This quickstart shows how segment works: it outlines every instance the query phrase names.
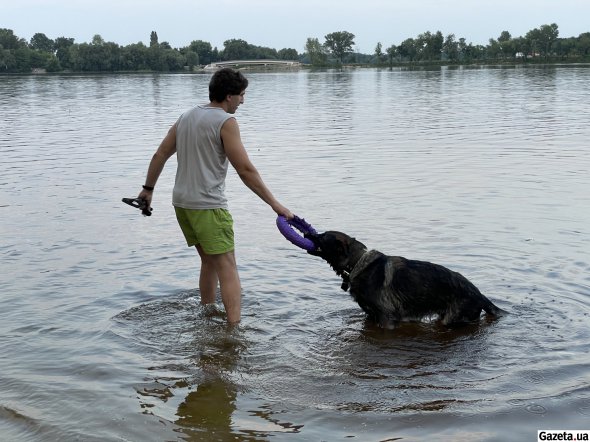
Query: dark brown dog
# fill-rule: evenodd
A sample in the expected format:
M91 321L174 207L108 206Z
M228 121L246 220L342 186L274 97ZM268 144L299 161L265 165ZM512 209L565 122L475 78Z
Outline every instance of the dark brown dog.
M441 322L446 325L471 322L479 319L482 309L490 316L498 316L503 312L488 299L465 277L440 265L393 256L387 256L375 250L368 250L364 244L341 232L330 231L320 234L305 235L314 242L316 249L308 253L325 259L343 280L342 289L346 291L350 288L350 294L372 321L385 328L392 328L400 321L413 321L436 315Z

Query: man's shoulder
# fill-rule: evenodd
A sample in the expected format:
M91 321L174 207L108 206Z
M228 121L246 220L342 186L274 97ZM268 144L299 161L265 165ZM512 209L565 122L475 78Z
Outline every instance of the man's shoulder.
M216 121L224 120L231 117L233 116L227 113L222 109L215 107L204 105L197 105L182 113L179 118L179 121L183 120L193 120Z

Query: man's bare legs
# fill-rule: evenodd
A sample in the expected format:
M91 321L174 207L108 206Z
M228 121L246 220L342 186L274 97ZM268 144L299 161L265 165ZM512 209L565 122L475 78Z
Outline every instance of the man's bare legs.
M207 255L203 250L199 244L196 247L201 259L201 268L200 272L199 285L201 296L201 304L207 304L214 303L216 299L216 293L218 281L217 273L212 259L208 258L213 255Z
M199 281L199 285L201 293L201 304L215 303L217 283L219 281L222 300L227 314L227 321L230 323L236 323L240 321L241 313L241 286L234 251L221 254L213 255L206 254L198 244L196 247L201 259L201 269Z

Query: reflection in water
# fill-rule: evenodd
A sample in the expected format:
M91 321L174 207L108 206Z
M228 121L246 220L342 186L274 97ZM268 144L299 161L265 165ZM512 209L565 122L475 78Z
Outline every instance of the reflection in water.
M233 434L232 425L232 415L236 408L237 385L231 379L245 345L238 327L227 325L222 313L214 305L203 307L198 304L198 294L187 292L175 298L143 304L120 314L116 318L122 327L120 333L129 337L140 336L139 345L160 355L164 360L150 368L154 380L135 388L142 398L142 407L146 413L166 416L189 435L207 434L214 440L221 440ZM170 402L177 403L176 415L172 417L168 412L161 413L159 408ZM186 394L180 403L179 394ZM184 372L185 376L177 377Z
M405 323L394 331L385 331L367 321L359 336L360 342L348 351L357 363L354 368L361 372L349 374L365 379L375 378L385 381L394 394L405 394L406 398L402 401L395 400L386 405L388 412L408 412L441 410L455 407L460 404L477 404L480 399L462 399L462 390L470 383L488 381L470 372L484 358L483 354L489 350L488 339L494 339L494 320L484 317L480 323L468 324L450 328L437 323ZM464 373L461 384L447 382L450 376L456 376L460 372ZM383 404L379 404L375 410L383 408Z
M190 392L179 406L177 411L178 417L176 423L181 426L186 428L188 434L201 432L207 434L213 440L217 437L221 438L232 434L232 415L236 408L236 388L219 377L201 383L196 387L196 391Z
M266 405L256 405L256 409L248 410L248 416L236 415L238 394L248 389L238 381L241 377L239 371L244 370L242 356L249 350L247 338L239 326L227 325L222 311L216 306L197 306L198 293L188 292L169 299L143 304L120 314L115 318L119 326L118 333L133 340L143 348L163 357L166 361L149 368L154 380L136 386L144 413L168 419L177 426L176 431L186 435L192 440L224 441L229 440L258 440L275 433L297 433L301 427L278 419ZM186 373L181 378L178 373Z
M203 377L196 385L187 385L189 392L182 403L178 407L176 424L186 429L186 434L206 434L210 440L228 440L228 436L235 435L232 426L232 416L236 409L237 386L231 381L231 375L236 369L240 354L245 348L239 335L239 328L220 324L219 331L210 337L214 339L208 342L209 346L206 350L189 361L201 370ZM202 342L194 342L195 347L201 346Z
M367 412L408 413L441 410L470 402L459 398L467 383L485 381L482 377L466 378L461 386L448 384L448 376L470 368L468 359L475 364L486 350L489 333L493 333L494 322L485 320L480 323L451 329L436 323L407 323L392 331L378 328L357 311L354 327L334 328L328 336L309 335L310 330L295 340L300 342L294 347L292 332L280 331L269 341L270 347L262 346L249 340L264 341L265 329L227 326L216 307L196 305L198 293L188 292L175 297L140 305L118 315L116 319L120 326L118 333L123 336L141 336L137 344L165 360L149 368L154 380L136 387L144 412L166 418L178 426L177 430L199 441L205 433L210 440L230 440L231 436L243 440L255 440L279 433L299 433L304 427L278 417L273 404L253 404L246 417L238 408L239 396L255 386L268 390L269 398L278 393L281 403L304 404L309 401L324 403L336 411L362 413ZM391 392L374 401L361 397L377 388L381 390L384 383ZM288 376L289 367L295 368L306 385L292 384L293 379ZM293 350L290 357L280 356L282 345ZM330 385L334 376L341 378L338 386Z

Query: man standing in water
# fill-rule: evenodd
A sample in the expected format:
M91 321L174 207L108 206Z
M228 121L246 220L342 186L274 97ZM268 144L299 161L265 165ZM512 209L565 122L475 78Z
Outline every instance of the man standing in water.
M248 81L240 72L230 69L220 69L212 77L209 84L209 104L197 106L183 114L170 129L153 156L148 169L145 185L139 195L151 206L153 190L167 160L176 152L178 165L173 194L173 202L177 219L189 247L195 246L201 258L201 267L199 283L202 304L214 303L218 281L228 323L238 323L241 315L241 286L235 258L233 224L224 191L229 160L243 182L279 215L284 215L289 219L293 217L292 212L278 202L263 181L257 170L251 162L242 143L238 124L233 115L243 102Z

